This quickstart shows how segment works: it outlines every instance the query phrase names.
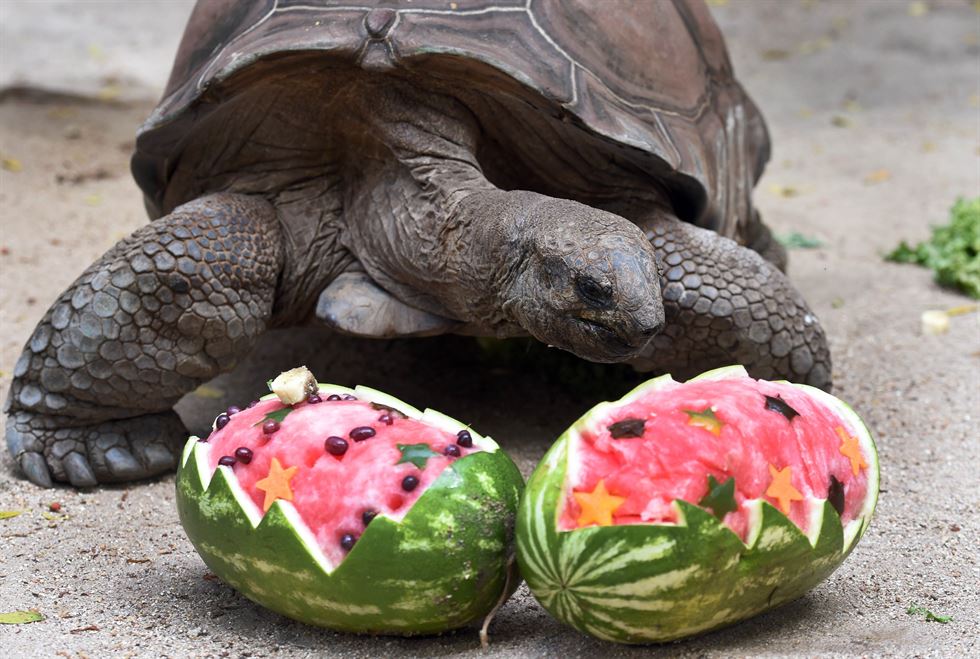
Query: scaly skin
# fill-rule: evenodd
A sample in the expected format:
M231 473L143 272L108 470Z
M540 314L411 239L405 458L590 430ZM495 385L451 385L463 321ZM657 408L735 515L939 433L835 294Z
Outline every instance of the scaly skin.
M665 267L661 283L667 320L665 328L632 364L639 369L673 373L681 377L688 377L711 368L732 363L744 364L753 377L788 380L829 390L831 386L831 360L823 328L802 297L778 268L755 252L717 234L662 215L639 221Z
M183 395L210 378L232 369L267 327L284 256L274 209L262 199L220 193L184 205L169 215L139 229L111 249L67 289L45 314L17 363L7 404L8 418L6 440L12 455L32 482L49 487L53 479L79 486L143 478L175 469L180 444L188 433L171 407Z

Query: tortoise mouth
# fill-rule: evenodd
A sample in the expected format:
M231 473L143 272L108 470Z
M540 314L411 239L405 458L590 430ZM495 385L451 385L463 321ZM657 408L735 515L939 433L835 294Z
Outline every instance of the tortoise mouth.
M584 333L599 340L589 342L588 354L584 354L578 350L573 350L579 355L594 361L620 361L637 355L646 345L655 332L647 334L646 332L641 333L641 340L636 342L628 341L618 332L606 325L593 319L579 317L574 319Z

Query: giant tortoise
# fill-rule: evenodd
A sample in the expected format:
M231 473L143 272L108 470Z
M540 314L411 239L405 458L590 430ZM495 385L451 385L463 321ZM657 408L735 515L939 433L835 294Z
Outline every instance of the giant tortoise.
M754 211L750 193L770 153L762 115L734 78L722 37L701 0L481 0L390 2L317 0L204 0L194 8L163 99L139 132L131 167L153 221L109 249L56 300L39 324L18 361L8 401L7 444L28 479L42 485L64 479L77 486L147 477L173 468L186 429L171 408L181 396L239 362L267 329L317 321L346 334L373 337L422 336L449 332L502 337L525 334L593 361L629 361L645 369L686 373L738 361L756 376L777 376L826 388L830 383L830 363L823 330L781 271L786 256Z

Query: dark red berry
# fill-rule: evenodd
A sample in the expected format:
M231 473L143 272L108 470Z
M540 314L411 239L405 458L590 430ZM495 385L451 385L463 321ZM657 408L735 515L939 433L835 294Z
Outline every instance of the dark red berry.
M336 436L329 436L325 442L325 450L332 455L339 456L344 455L348 449L348 442L343 438Z
M358 400L357 397L350 394L347 394L343 395L343 400L348 401L354 401Z
M393 424L393 418L390 414L386 413L381 415L378 419L378 421L385 424L389 426Z
M317 394L313 394L309 396L308 395L307 402L310 404L314 404L321 403L323 399Z
M369 509L362 512L362 520L365 526L366 526L377 516L378 512L374 510Z
M248 403L247 408L252 408L258 405L259 401L257 400L253 400Z
M357 537L352 534L344 534L341 539L340 543L342 548L347 551L351 550L357 541Z
M262 427L263 433L268 434L272 434L276 432L280 429L280 423L274 419L270 419L264 423Z
M332 394L327 397L327 401L337 401L342 400L340 396L336 394Z
M236 462L235 457L231 456L224 456L219 459L218 464L222 466L233 466Z
M235 458L240 462L244 464L248 464L252 461L253 454L252 450L246 447L238 447L235 452Z
M237 406L232 405L234 406L229 406L226 411L227 416L231 416L240 412L241 410L242 409Z
M363 441L376 435L376 431L372 427L366 426L353 428L349 433L350 438L358 442Z
M461 454L461 450L459 446L455 445L449 445L445 447L444 452L445 455L455 457L459 457Z
M401 485L403 490L408 491L412 491L417 487L419 483L419 479L414 475L410 475L403 478Z
M221 413L216 417L215 424L216 429L219 430L226 426L230 420L229 414L225 413Z
M469 431L464 429L457 433L457 444L465 448L469 448L473 446L473 442L472 437Z

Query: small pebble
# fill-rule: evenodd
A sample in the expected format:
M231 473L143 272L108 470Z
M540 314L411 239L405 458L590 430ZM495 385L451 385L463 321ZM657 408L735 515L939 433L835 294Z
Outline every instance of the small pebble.
M258 405L259 401L257 400L253 400L248 403L247 408L252 408Z
M232 405L234 406L229 406L226 411L227 416L231 416L240 412L241 410L242 409L237 406Z
M461 457L461 450L459 446L455 445L449 445L445 447L444 452L445 455L455 457Z
M313 394L307 397L307 402L310 404L316 404L321 403L323 399L317 394Z
M327 397L327 401L337 401L342 400L340 396L336 394L332 394Z
M215 424L216 429L219 430L223 428L227 425L230 420L229 414L225 413L221 413L216 417Z
M230 467L235 465L236 461L235 457L226 455L221 457L218 462L219 465L224 466L228 466Z
M354 535L350 534L344 534L341 539L340 543L343 549L350 551L356 543L357 539Z
M372 427L366 426L353 428L349 433L350 438L358 442L363 441L371 437L375 436L376 432Z
M280 429L280 422L270 419L264 423L262 427L263 433L268 434L272 434L276 432Z
M464 429L457 433L457 444L465 448L469 448L473 446L473 442L472 437L469 431Z
M248 464L252 461L253 454L252 450L246 447L238 447L235 452L235 458L240 462L244 464Z
M348 449L349 446L346 440L337 436L330 436L325 441L325 450L332 455L339 456L344 455Z
M419 479L414 475L410 475L403 478L401 485L403 490L408 491L412 491L417 487L419 483Z

